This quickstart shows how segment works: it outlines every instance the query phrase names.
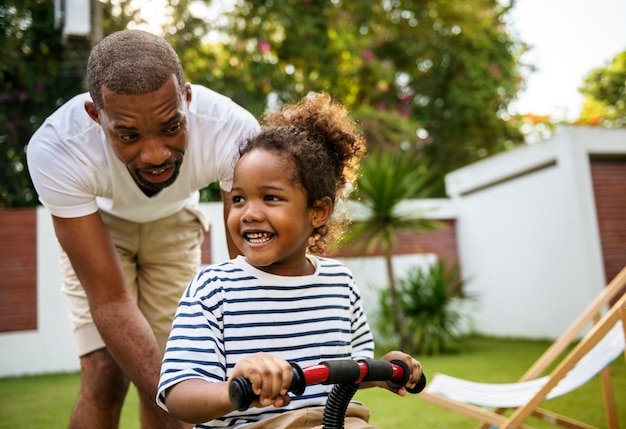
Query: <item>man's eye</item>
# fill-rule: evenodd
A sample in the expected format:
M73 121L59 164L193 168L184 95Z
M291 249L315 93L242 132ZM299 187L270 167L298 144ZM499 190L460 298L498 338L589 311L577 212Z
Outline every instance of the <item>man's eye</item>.
M181 128L181 123L178 123L173 126L168 128L166 131L170 134L175 134L179 132Z
M119 139L125 142L131 142L137 139L138 135L136 134L128 134L126 135L121 135L120 134Z

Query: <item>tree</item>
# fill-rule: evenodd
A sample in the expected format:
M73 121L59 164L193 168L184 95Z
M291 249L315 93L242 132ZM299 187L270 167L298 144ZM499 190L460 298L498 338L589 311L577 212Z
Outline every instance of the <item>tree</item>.
M370 253L379 247L385 261L390 301L390 305L393 310L393 325L396 332L400 335L401 347L407 349L412 345L412 337L405 327L405 313L397 287L397 281L392 262L393 248L397 240L397 234L401 231L421 233L439 227L439 223L424 218L424 213L399 211L399 204L407 199L430 197L430 192L425 186L429 176L423 173L423 169L412 155L400 150L381 150L370 154L362 160L360 174L356 183L356 191L353 196L365 209L365 215L352 220L346 233L342 238L342 245L350 243L365 253Z
M442 0L407 0L362 2L355 0L316 1L306 0L233 0L233 7L215 16L197 16L190 6L223 4L209 1L171 0L166 3L163 13L167 18L161 33L170 41L179 54L189 81L206 85L229 96L258 116L268 107L299 99L310 91L324 91L348 105L351 110L374 111L389 115L412 127L409 137L399 141L370 138L369 148L396 146L421 155L438 196L444 196L444 176L450 171L481 158L523 143L523 136L506 115L507 104L513 99L521 82L518 70L517 53L523 45L510 37L503 20L510 6L504 8L498 0L478 0L471 2L449 2ZM0 118L2 125L2 142L11 141L7 166L1 192L4 206L34 204L36 200L20 157L28 138L47 114L71 96L83 90L85 46L64 45L59 30L53 26L53 2L40 0L7 0L0 7L4 32L0 36L7 59L0 70L3 74L2 92L14 105L4 103ZM103 35L125 28L142 28L141 3L131 0L101 0ZM22 93L28 94L33 105L19 113L17 108ZM18 118L24 126L18 138L10 135ZM209 31L219 32L218 40L205 38ZM371 136L381 136L376 130L367 130Z
M578 122L589 125L602 125L608 127L626 127L626 50L615 56L605 67L596 68L585 77L583 84L579 90L585 97L583 108Z
M417 120L421 121L432 136L432 144L423 147L425 154L438 170L436 183L439 187L439 195L443 195L443 176L452 170L523 143L523 138L520 132L507 117L506 111L508 104L516 94L520 80L514 42L507 35L502 16L508 11L497 2L482 0L471 3L472 7L468 9L467 2L440 3L427 8L428 14L434 16L432 26L438 35L425 42L424 53L419 57L417 71L411 74L414 81L412 88L415 94L412 111Z
M3 60L0 64L0 170L0 208L34 206L39 204L26 167L26 146L33 133L52 112L71 97L86 90L84 79L87 59L92 41L87 39L63 38L60 26L55 25L54 2L39 0L5 0L0 5L0 47L3 52ZM177 47L188 52L201 47L199 34L205 34L208 30L208 24L202 19L190 17L188 0L178 0L175 7L169 4L165 13L171 16L168 28L164 28L164 34L174 33L170 41ZM103 35L130 27L140 27L143 23L139 3L128 0L93 2L102 8ZM219 192L214 189L203 193L206 199L215 199Z
M450 171L481 158L523 143L523 136L507 118L505 109L515 95L520 83L516 50L523 46L508 36L503 18L508 9L495 0L482 0L471 2L448 2L441 0L409 0L365 2L353 1L318 2L298 0L270 1L239 1L235 5L225 32L233 36L224 42L223 49L231 55L214 71L229 80L245 82L235 98L262 111L268 100L278 104L297 99L309 91L326 91L355 110L365 106L412 120L418 124L409 143L425 157L438 196L444 194L443 176ZM390 142L368 141L369 146L386 145Z
M54 2L31 0L6 0L0 6L0 47L3 53L3 60L0 64L0 155L0 208L31 206L37 205L37 198L26 169L26 146L33 132L54 109L74 95L84 90L83 81L84 69L89 47L82 41L71 41L64 43L60 30L54 26Z

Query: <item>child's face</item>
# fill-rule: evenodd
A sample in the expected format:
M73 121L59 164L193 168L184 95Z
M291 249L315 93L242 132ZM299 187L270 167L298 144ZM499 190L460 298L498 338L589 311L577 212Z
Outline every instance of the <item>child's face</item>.
M305 257L308 240L314 228L320 226L317 216L319 209L307 207L306 195L302 187L292 181L294 166L283 157L271 151L256 149L244 155L235 166L232 194L232 206L227 219L227 227L236 245L252 265L272 274L292 276L312 274L314 271Z

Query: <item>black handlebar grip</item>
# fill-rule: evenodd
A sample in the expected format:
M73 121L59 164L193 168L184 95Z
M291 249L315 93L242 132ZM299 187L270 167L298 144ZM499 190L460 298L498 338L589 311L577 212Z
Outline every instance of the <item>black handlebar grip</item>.
M237 376L231 382L229 388L229 394L231 403L236 410L241 411L248 410L253 400L258 396L253 393L251 383L245 378L241 376Z
M368 368L368 373L366 377L364 377L363 381L377 381L390 380L392 376L393 372L392 362L382 359L367 359L362 361Z
M350 359L346 359L340 360L323 361L318 364L328 367L328 379L321 384L354 384L360 377L360 367L358 362Z
M236 410L240 411L244 411L248 409L253 401L258 399L258 395L254 394L250 381L240 375L231 381L229 388L229 394L231 403ZM306 387L306 381L304 373L301 367L294 363L291 363L292 369L292 381L288 390L298 396L302 395Z
M397 365L403 369L403 375L402 379L398 380L390 380L392 379L387 380L387 384L391 387L397 389L403 387L410 378L410 368L404 361L397 359L389 361L393 364Z
M292 367L292 380L289 389L290 392L297 396L301 396L304 392L307 386L306 381L305 375L303 369L298 365L294 363L290 363Z
M420 393L426 386L427 382L427 381L426 377L424 373L422 373L420 379L414 388L406 388L407 392L414 394Z
M360 378L361 374L361 368L356 360L349 359L344 359L340 360L332 360L320 362L320 365L324 365L328 370L328 379L321 384L352 384Z
M403 369L404 375L402 379L396 381L392 380L388 380L387 383L389 386L396 389L404 386L410 377L410 369L404 361L397 359L390 362L399 366ZM407 392L415 394L421 392L425 387L427 382L426 377L422 372L420 379L414 388L406 388Z

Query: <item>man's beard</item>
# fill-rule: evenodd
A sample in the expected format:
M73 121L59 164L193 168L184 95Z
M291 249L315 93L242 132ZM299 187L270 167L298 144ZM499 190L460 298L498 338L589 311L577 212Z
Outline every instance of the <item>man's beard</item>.
M159 183L155 183L148 181L144 179L143 175L137 172L135 176L138 186L144 191L146 191L154 195L159 192L163 189L173 184L176 180L180 172L181 161L176 161L173 168L174 168L172 175L168 180Z

